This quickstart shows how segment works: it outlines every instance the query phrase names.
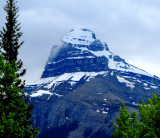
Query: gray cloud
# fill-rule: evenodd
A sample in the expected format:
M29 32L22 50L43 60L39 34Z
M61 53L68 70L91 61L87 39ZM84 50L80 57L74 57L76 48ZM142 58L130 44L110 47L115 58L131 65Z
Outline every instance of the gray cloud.
M53 45L60 44L61 37L66 34L70 30L76 28L87 28L91 30L96 33L97 38L107 43L109 47L112 52L119 55L123 58L125 58L128 62L145 70L152 74L159 75L160 65L159 63L160 59L160 53L159 55L160 47L160 40L159 42L160 34L160 7L160 0L140 0L142 1L134 0L88 0L27 0L25 1L19 1L20 10L19 15L19 20L21 23L23 35L23 40L25 40L25 44L23 46L20 51L20 58L22 58L24 65L27 69L27 73L25 78L28 83L38 79L43 70ZM0 29L4 24L5 18L5 14L2 9L4 4L5 4L5 0L0 0Z

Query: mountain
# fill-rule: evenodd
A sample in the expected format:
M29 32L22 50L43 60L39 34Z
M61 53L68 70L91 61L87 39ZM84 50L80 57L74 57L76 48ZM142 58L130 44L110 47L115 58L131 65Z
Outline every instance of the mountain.
M157 94L160 89L160 78L151 75L145 71L134 66L128 63L118 55L114 55L109 49L108 45L97 39L95 34L91 30L85 29L75 29L77 30L72 30L62 38L62 47L54 46L52 50L40 79L32 84L27 86L25 90L30 100L35 106L33 112L34 126L41 128L39 137L70 138L80 138L87 137L85 138L110 137L113 129L112 126L115 116L119 116L119 108L121 103L124 102L129 111L137 111L137 104L141 102L142 99L146 101L146 99L152 97L153 92Z

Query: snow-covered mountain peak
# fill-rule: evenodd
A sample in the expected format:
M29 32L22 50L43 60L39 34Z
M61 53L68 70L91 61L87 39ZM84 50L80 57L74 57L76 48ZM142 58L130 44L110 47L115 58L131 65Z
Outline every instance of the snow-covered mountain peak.
M45 68L45 69L41 77L42 78L54 77L65 74L65 73L82 72L98 72L111 70L115 70L124 72L128 72L138 74L140 74L152 77L151 75L143 70L133 66L128 63L118 55L114 55L109 49L107 44L102 42L96 38L95 34L91 31L87 29L74 29L76 30L71 30L67 35L62 38L63 46L59 49L57 54L55 55L52 54L56 51L57 51L55 47L53 47L52 51Z
M96 38L94 33L92 31L85 29L81 29L79 30L73 30L63 37L61 46L53 46L51 53L49 57L42 75L40 79L25 88L25 93L29 98L29 100L36 106L33 110L35 122L33 122L35 127L39 127L40 134L39 137L66 137L70 138L75 137L110 137L111 133L113 129L110 124L113 124L114 116L119 112L120 104L124 102L130 111L137 111L137 103L140 103L143 98L146 103L146 98L151 98L153 92L157 94L160 90L160 78L153 76L142 70L128 63L121 57L112 53L109 49L107 44L102 42ZM61 133L53 133L57 131Z
M95 35L91 30L87 29L76 29L72 30L66 35L62 38L62 40L64 43L76 45L89 45L95 41L96 40L96 36Z

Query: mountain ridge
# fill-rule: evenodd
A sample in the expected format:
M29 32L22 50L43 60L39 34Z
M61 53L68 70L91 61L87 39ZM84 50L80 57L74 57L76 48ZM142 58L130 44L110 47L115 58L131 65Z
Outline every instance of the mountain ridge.
M71 138L75 137L79 138L88 137L110 137L113 129L112 125L114 121L114 117L119 115L119 108L121 103L124 102L129 111L137 111L137 103L140 103L143 98L145 101L152 96L153 92L157 93L160 89L160 79L136 67L131 65L117 55L114 55L109 49L107 44L102 42L96 38L96 35L91 31L87 29L71 30L67 35L62 38L63 47L61 47L56 55L50 54L43 73L40 79L32 84L27 86L25 90L30 100L35 106L33 112L34 126L41 128L39 137L53 137L57 138L66 137ZM55 47L51 50L54 51Z
M49 71L50 73L52 69L54 74L55 71L57 71L53 69L56 68L57 65L62 63L62 64L70 60L78 59L80 60L86 58L84 59L96 60L96 58L99 58L100 61L101 57L103 61L106 57L106 59L109 63L108 64L106 60L106 63L110 69L113 69L125 71L138 73L143 74L148 76L152 76L150 74L145 71L134 66L125 62L125 60L121 58L117 55L115 55L111 52L110 52L108 47L106 43L102 43L100 40L96 39L96 38L95 34L91 31L87 29L80 29L78 32L77 30L75 31L73 30L67 34L67 35L62 38L62 41L64 44L60 50L60 52L58 52L57 57L53 58L52 57L52 53L51 56L48 58L53 60L48 61L48 63L45 68L45 70L51 70ZM76 37L73 37L74 34L77 34L77 36L79 32L80 36ZM72 70L70 72L77 72L80 70ZM45 78L45 72L43 72L42 77L43 78ZM105 65L105 67L100 71L104 70L107 65ZM105 62L104 62L100 64L105 64ZM54 51L54 46L52 50ZM88 32L89 34L85 33ZM53 76L56 75L55 73ZM92 70L95 71L95 69ZM90 72L92 71L90 70L89 70ZM47 74L49 73L47 72L46 72ZM63 71L62 75L64 73ZM90 36L91 38L88 37ZM93 38L91 37L94 36ZM80 37L81 39L78 38Z

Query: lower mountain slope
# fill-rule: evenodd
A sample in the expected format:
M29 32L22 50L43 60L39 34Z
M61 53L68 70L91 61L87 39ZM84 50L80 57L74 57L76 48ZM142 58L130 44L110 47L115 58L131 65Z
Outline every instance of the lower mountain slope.
M160 89L156 82L157 80L146 76L142 76L135 74L129 75L123 72L113 71L85 73L80 72L69 74L63 74L58 77L54 78L41 79L40 81L33 85L28 86L26 89L32 102L35 106L33 111L34 125L40 127L40 133L39 137L44 137L44 135L48 137L58 137L56 138L65 137L99 137L110 137L112 130L112 125L114 121L115 116L118 116L120 104L123 102L126 104L129 111L137 111L137 103L140 103L143 98L145 100L149 97L151 97L153 92L157 93ZM74 77L78 79L74 81ZM79 77L75 77L76 74Z

